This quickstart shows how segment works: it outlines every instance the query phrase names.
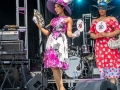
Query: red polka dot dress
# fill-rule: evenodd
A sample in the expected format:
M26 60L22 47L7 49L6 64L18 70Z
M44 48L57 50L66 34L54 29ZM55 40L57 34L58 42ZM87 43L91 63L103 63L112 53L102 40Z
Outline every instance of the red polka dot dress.
M104 38L100 38L96 39L95 46L95 52L96 64L100 72L101 76L101 77L106 78L119 78L120 76L120 55L118 49L111 49L107 46L109 45L107 44L110 38L111 37L102 37ZM109 32L108 33L113 31L117 29L120 29L120 25L115 21L111 19L109 20L108 20L105 22L107 26L107 30L106 28L105 32ZM95 21L92 25L90 29L90 33L94 33L96 34L98 33L96 29L96 27L97 21ZM113 39L115 39L114 36Z

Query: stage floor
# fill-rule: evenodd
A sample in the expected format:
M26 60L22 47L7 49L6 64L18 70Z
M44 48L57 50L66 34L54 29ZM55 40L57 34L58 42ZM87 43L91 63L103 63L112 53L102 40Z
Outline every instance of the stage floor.
M104 80L105 79L97 78L91 78L87 79L63 79L63 82L65 86L67 83L67 88L71 88L75 88L76 84L80 82L85 82L89 81L90 82L94 82L92 81L96 82ZM48 84L55 84L55 81L53 80L48 80ZM117 83L117 90L120 90L120 83ZM120 82L120 79L117 80ZM73 89L69 89L70 90L75 90ZM67 90L68 90L68 89L67 89Z

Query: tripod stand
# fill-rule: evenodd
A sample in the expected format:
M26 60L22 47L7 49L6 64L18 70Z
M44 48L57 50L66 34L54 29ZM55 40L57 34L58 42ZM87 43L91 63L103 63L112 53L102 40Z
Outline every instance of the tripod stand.
M1 64L3 71L4 75L5 75L2 83L0 87L1 90L5 87L6 87L6 89L18 90L17 89L19 90L20 89L20 85L19 87L20 84L19 79L18 69L12 66L16 65L17 67L18 63L19 62L19 63L21 66L22 68L23 63L22 65L23 61L19 61L17 61L18 56L17 58L18 55L17 54L13 54L13 59L11 60L12 59L8 60L0 59ZM9 84L6 85L6 80L8 80ZM22 69L22 74L24 74L23 67ZM7 65L7 67L3 66L6 65Z
M10 69L12 66L14 59L15 58L13 58L11 63L8 69L9 70L5 70L4 66L1 60L1 58L0 59L1 65L4 73L5 75L4 79L0 87L0 90L2 90L4 84L7 78L9 82L13 90L14 90L14 83L12 86L12 84L8 76L9 76L10 71L11 73ZM1 54L0 56L1 57Z

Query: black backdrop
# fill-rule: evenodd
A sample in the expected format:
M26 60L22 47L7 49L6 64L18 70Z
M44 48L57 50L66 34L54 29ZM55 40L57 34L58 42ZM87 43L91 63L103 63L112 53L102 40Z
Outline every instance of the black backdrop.
M4 25L15 24L16 24L16 4L15 0L0 0L0 29L3 28Z
M37 10L37 0L27 0L28 2L28 36L29 34L28 38L29 54L29 58L32 57L33 57L37 54L39 54L39 38L41 38L38 33L39 33L38 29L32 20L33 14L33 9L36 8ZM0 29L2 29L4 25L7 25L16 24L16 0L0 0ZM78 3L77 0L74 0L73 5L71 8L72 8L72 13L73 13L71 17L74 19L77 19L82 18L82 14L90 13L88 8L90 8L87 6L92 5L97 3L92 1L94 0L81 0L84 2ZM46 23L44 24L48 25L52 17L54 17L54 15L53 15L47 10L46 5L46 1L48 0L40 0L40 7L41 5L40 9L42 14L44 18ZM120 14L120 0L113 0L114 2L110 4L113 5L117 6L116 10L113 14L113 16L119 16ZM77 46L81 46L82 44L82 34L80 37L75 39L74 41L74 45ZM19 0L20 2L23 0ZM117 20L119 20L120 18ZM21 22L23 22L22 20Z
M28 0L28 45L29 49L28 47L29 51L29 58L33 58L37 56L36 55L38 56L40 53L39 54L40 49L39 51L40 47L40 44L42 43L43 49L44 52L45 41L46 43L46 38L43 34L41 35L43 36L39 36L39 30L38 29L32 20L33 14L33 9L37 9L37 0ZM47 0L40 0L40 4L39 2L40 7L40 11L43 16L43 17L45 21L45 25L48 25L50 21L54 16L54 15L49 12L46 7L46 4ZM42 42L38 42L40 41L38 40L42 37L43 41L42 39Z

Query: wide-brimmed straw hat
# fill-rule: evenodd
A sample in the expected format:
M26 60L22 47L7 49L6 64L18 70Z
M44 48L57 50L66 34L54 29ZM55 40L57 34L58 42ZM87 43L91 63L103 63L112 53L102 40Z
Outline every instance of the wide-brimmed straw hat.
M107 11L111 12L111 13L115 10L116 6L112 6L108 5L112 0L99 0L97 1L98 5L90 5L89 10L90 8L90 12L94 12L98 10L99 10L100 7L102 7L106 8Z
M48 0L47 3L47 7L50 12L57 15L57 13L55 11L55 5L56 3L62 5L71 16L71 10L69 6L68 5L73 1L71 0Z

